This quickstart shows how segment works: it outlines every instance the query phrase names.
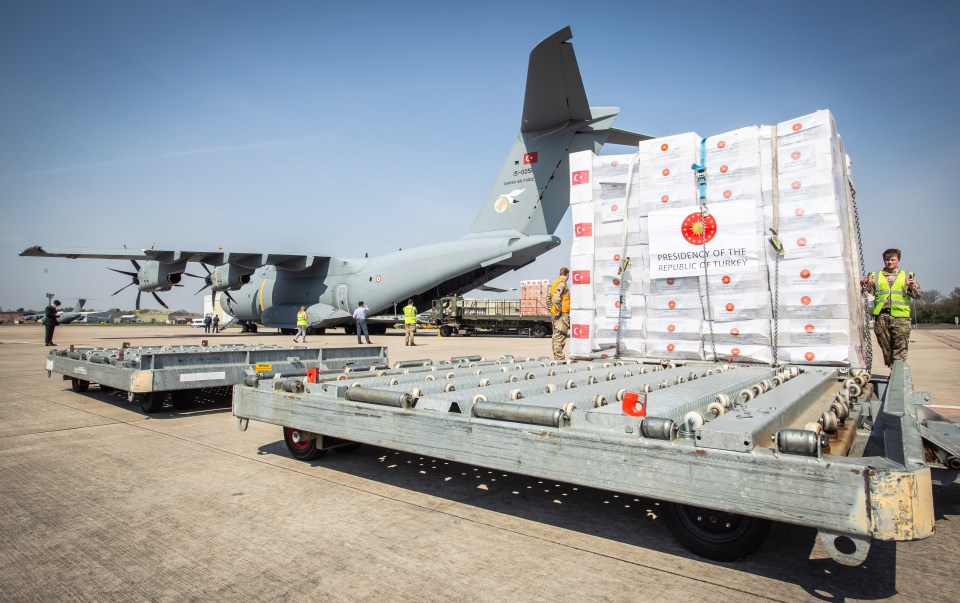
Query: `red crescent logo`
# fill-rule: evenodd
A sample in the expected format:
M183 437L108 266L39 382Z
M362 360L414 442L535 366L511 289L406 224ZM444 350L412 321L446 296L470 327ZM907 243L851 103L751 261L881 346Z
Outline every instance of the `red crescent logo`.
M800 301L802 305L808 305L811 303L812 299L808 296L802 296Z
M815 330L815 326L812 324L806 324L804 328L807 333L813 333Z
M676 303L676 302L672 300L670 301L669 301L667 305L669 309L675 309L677 304Z
M795 132L801 130L803 127L802 123L798 122L794 124L793 123L792 130Z
M668 344L666 349L671 352L675 350L675 345L671 343L672 344Z
M663 195L661 198L661 202L663 203L667 203L669 200L669 196L667 195Z
M795 190L796 190L800 189L802 185L800 181L795 181L791 183L791 188Z
M670 324L669 326L668 324L667 331L671 333L673 333L674 332L676 327L675 326L674 324Z
M811 272L807 269L803 269L802 271L801 269L800 275L802 279L807 279L811 276Z
M807 352L804 356L804 358L808 361L813 361L815 357L814 353L810 352Z
M724 275L721 280L722 283L725 284L730 284L731 280L732 280L730 276L726 275Z
M726 144L725 141L721 140L716 144L717 148L721 149L725 148Z
M665 143L661 145L660 149L661 151L665 151L668 150L669 146L669 145Z
M725 306L726 311L731 312L735 309L735 308L734 304L730 303L727 303Z
M738 356L736 355L740 355L741 350L740 349L735 347L731 351L731 355Z
M794 151L791 155L791 159L795 161L801 158L801 153L798 151Z
M665 168L662 170L662 174L664 177L669 176L670 172L669 168Z
M675 279L672 277L666 279L666 283L671 286L675 284Z
M723 192L723 197L729 199L732 195L732 191L728 189Z
M726 165L722 165L720 168L720 173L726 173L729 169L730 168Z
M801 217L805 214L805 210L802 208L797 208L794 213L795 213L795 216L800 217Z
M735 327L730 330L730 334L735 337L740 335L740 332L738 328Z
M803 237L797 239L797 245L800 247L805 247L807 243L807 239Z

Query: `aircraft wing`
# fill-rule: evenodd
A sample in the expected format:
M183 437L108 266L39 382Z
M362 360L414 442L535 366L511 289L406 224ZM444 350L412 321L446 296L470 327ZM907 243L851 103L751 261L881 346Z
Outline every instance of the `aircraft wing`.
M58 248L46 248L39 246L33 246L19 253L22 257L60 257L74 259L102 259L156 261L165 264L184 262L194 262L217 266L227 264L234 264L251 270L267 265L273 265L283 270L296 271L304 270L329 261L329 256L260 253L213 251L189 251L148 249L139 251L126 249Z

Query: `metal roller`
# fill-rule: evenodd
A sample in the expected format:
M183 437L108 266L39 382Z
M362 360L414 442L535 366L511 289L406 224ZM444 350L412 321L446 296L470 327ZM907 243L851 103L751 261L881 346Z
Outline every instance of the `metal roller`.
M808 456L818 456L820 449L820 437L816 432L808 430L790 429L783 429L777 433L776 444L779 452L787 454L794 454Z
M293 393L302 393L304 390L304 385L302 379L286 379L281 382L281 387L283 391Z
M655 417L645 417L641 424L641 433L646 438L672 441L678 436L678 428L675 422L671 419Z
M480 401L473 404L472 411L474 417L485 419L507 421L538 425L559 428L566 419L567 415L562 408L553 408L500 402Z
M344 400L389 406L403 408L410 408L413 400L411 396L407 393L361 388L350 388L344 394Z

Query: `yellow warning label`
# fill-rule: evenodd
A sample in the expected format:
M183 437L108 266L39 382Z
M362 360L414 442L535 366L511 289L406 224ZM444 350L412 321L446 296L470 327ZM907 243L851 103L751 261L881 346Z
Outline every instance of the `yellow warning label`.
M268 364L256 363L255 366L255 373L259 373L270 372L272 371L272 364Z

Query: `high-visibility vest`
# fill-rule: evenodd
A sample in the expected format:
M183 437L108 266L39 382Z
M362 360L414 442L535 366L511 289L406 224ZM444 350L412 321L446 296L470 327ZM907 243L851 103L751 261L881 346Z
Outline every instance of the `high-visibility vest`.
M561 283L565 283L565 279L562 277L558 277L551 285L549 298L550 300L549 308L552 314L557 315L563 313L569 313L570 309L570 299L569 288L565 287L561 297L561 302L559 310L554 302L554 297L557 289Z
M307 317L307 313L304 311L299 311L297 314L297 326L307 326L308 324Z
M410 304L403 308L404 316L404 323L408 325L417 323L417 310L415 306Z
M895 317L910 317L910 300L907 294L906 271L900 270L892 286L888 282L886 275L882 271L874 273L874 280L876 287L875 305L873 315L879 315L889 297L890 303L890 314Z

